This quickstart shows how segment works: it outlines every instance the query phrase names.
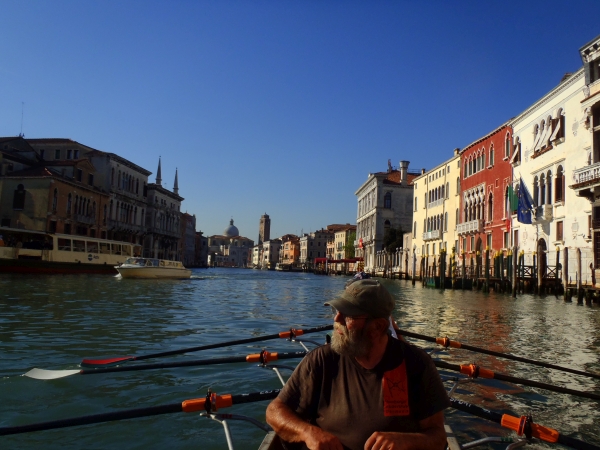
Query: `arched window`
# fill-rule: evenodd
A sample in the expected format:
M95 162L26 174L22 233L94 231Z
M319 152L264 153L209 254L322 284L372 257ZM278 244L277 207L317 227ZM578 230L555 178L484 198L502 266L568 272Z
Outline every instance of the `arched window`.
M413 228L413 238L416 238L417 230L417 223L418 222L414 221Z
M486 156L485 151L481 156L482 160L481 170L485 169L486 165Z
M459 209L457 208L456 207L455 223L456 224L460 223L459 222Z
M494 164L494 149L492 145L490 149L489 162L490 166L493 166Z
M57 208L58 196L58 191L55 187L53 195L52 209L52 212L56 213Z
M70 193L69 192L67 202L66 212L69 216L71 214L72 204L72 194Z
M119 171L118 174L117 186L120 190L121 186L121 181L122 183L121 175L121 171Z
M564 179L564 172L562 166L558 166L557 171L555 182L555 200L556 202L565 200L564 193L564 188L565 184Z
M542 205L546 203L546 183L545 176L543 173L540 177L540 184L539 191L540 189L539 200L539 205Z
M447 232L448 228L448 212L445 213L444 230L446 230Z
M391 192L387 192L384 197L384 208L389 209L391 209L391 201L392 197Z
M456 182L456 194L459 195L460 193L460 179L458 176Z
M449 183L448 181L446 184L446 198L449 198L450 194Z
M389 220L386 220L384 223L384 232L387 232L390 228L391 225Z
M505 158L511 157L510 156L510 143L511 145L510 135L511 134L507 133L505 139Z
M503 218L509 217L511 213L510 204L509 186L506 186L505 191L504 201L504 205Z
M540 204L539 201L540 200L539 195L539 183L537 175L534 179L533 187L534 195L534 199L533 197L534 203L533 207L534 206L538 206Z
M493 221L493 197L492 193L490 193L488 199L488 204L487 219L489 222Z
M94 200L92 208L92 215L93 219L96 219L97 209L96 203Z
M548 171L546 175L546 204L551 204L552 202L552 172Z

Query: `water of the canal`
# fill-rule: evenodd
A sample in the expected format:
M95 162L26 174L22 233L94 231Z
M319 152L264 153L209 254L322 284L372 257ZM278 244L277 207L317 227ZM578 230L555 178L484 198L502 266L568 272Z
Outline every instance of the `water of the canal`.
M331 323L331 312L321 304L341 290L347 278L317 276L310 274L227 269L195 270L190 281L125 280L106 276L0 276L0 426L10 426L175 402L190 398L203 397L210 386L214 392L238 394L278 388L276 374L248 363L87 376L77 375L53 381L39 381L19 375L34 367L50 369L74 369L84 356L136 355L275 333L288 329L314 327ZM517 300L502 294L456 291L440 291L411 286L410 281L383 281L397 299L396 316L403 329L431 336L447 336L468 344L580 369L600 373L600 309L549 297L520 296ZM93 449L108 448L226 449L223 432L218 424L195 414L179 413L140 419L0 437L1 448ZM491 382L473 388L474 394L459 394L463 399L493 409L520 414L533 413L535 421L600 446L600 402ZM440 357L454 363L476 362L495 371L600 394L600 381L453 349ZM244 355L265 347L271 351L301 351L297 345L280 339L259 344L207 351L162 359L171 361ZM511 434L495 425L448 410L447 419L461 438ZM243 423L231 423L235 449L257 449L264 432ZM222 410L264 420L265 402ZM323 334L306 336L323 341Z

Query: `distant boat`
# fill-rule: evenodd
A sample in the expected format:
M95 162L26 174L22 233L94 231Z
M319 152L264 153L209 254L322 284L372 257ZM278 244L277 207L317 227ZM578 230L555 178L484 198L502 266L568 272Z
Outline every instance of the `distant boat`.
M175 261L149 258L134 257L126 259L124 263L115 267L119 274L124 278L179 279L186 279L191 277L191 270L184 267L180 261Z

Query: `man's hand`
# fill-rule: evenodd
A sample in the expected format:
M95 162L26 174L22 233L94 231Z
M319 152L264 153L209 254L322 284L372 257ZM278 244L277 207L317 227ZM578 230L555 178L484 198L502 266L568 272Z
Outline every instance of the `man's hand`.
M343 446L339 438L329 433L324 431L318 427L312 426L305 433L305 443L310 450L343 450Z
M407 448L406 446L402 447L403 437L402 439L403 434L396 432L374 432L369 438L366 442L364 448L366 450L395 450Z

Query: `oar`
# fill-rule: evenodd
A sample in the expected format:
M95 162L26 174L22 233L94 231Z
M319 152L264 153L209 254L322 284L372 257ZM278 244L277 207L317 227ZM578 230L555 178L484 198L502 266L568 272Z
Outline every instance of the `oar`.
M135 356L104 357L98 358L86 358L82 360L81 367L103 367L121 364L130 361L136 361L167 356L182 354L186 353L250 343L263 341L278 338L292 339L303 334L313 333L323 331L328 331L333 329L333 325L329 325L319 327L304 329L293 329L275 334L242 339L231 341L200 346L167 351L157 353Z
M498 352L464 344L457 341L453 341L446 337L431 337L403 330L399 330L399 334L409 337L436 343L445 347L459 348L485 354L526 363L543 367L562 371L574 374L600 379L600 374L582 371L566 367L559 366L543 362L517 356L510 354Z
M575 390L549 384L525 379L494 372L490 370L482 368L474 364L467 364L463 365L451 364L443 361L433 360L436 367L454 371L460 372L474 378L480 377L482 378L495 379L528 386L535 387L547 390L596 400L600 400L600 395L592 393Z
M529 434L534 437L547 442L562 444L580 450L600 450L600 447L575 438L563 435L559 431L530 422L526 416L518 417L511 416L507 414L500 414L454 398L450 398L451 406L453 408L479 417L499 424L506 428L516 431L518 435Z
M88 375L108 373L160 369L209 365L229 363L246 362L255 362L266 363L270 361L299 358L303 357L308 353L304 351L283 353L271 353L264 351L257 354L252 354L245 356L241 356L200 360L181 361L166 363L143 364L119 367L108 367L89 370L49 370L34 368L23 375L34 379L49 380L61 378L73 375Z
M259 392L235 395L228 394L220 396L214 394L210 394L205 398L192 399L177 403L166 404L150 407L132 409L108 413L90 415L45 422L35 423L27 425L8 427L0 427L0 435L6 435L53 429L98 423L119 420L145 417L178 412L196 412L206 410L207 399L210 406L210 410L214 411L218 408L223 408L235 405L273 399L278 395L279 390Z

